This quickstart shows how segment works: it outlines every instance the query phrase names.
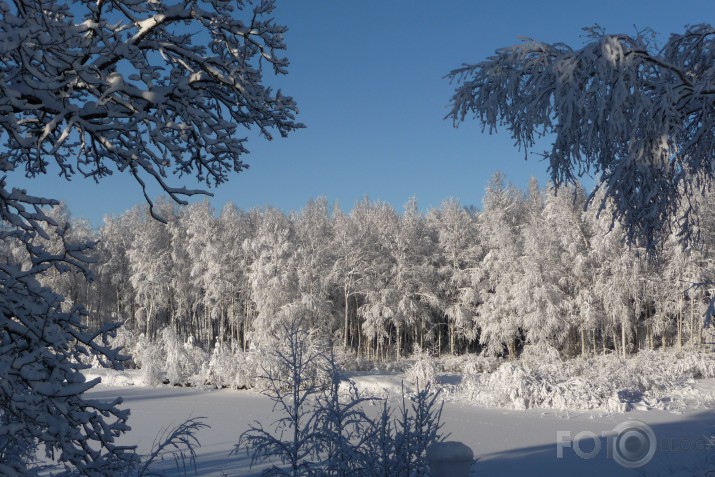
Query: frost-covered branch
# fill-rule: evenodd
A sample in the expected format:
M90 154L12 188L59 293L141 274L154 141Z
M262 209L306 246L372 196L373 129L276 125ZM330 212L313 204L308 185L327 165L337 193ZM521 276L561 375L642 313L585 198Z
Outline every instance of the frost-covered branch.
M580 176L594 171L605 193L599 207L603 210L608 200L613 201L615 217L624 221L631 241L637 240L652 249L664 238L675 217L681 216L681 233L687 236L691 233L692 210L683 199L692 195L712 179L715 153L715 29L709 25L695 25L681 35L673 34L662 49L656 50L648 35L606 35L600 28L589 28L591 41L577 50L561 43L549 44L528 39L517 45L497 50L496 54L485 61L453 70L446 76L457 84L448 116L457 125L473 115L491 132L504 125L520 147L527 151L534 146L538 137L553 137L552 149L546 152L552 179L557 185L573 182Z
M150 453L145 459L143 465L135 472L138 477L158 476L162 475L151 470L151 466L156 462L173 459L180 474L187 475L187 466L192 467L196 470L196 448L201 446L197 434L200 430L211 427L203 422L204 416L189 419L173 428L163 431L156 439Z
M247 152L240 128L255 128L269 140L274 131L283 136L303 125L295 122L296 102L263 83L266 64L276 74L285 74L289 61L283 56L285 27L273 22L274 0L255 1L139 2L104 1L72 4L62 1L34 2L0 2L0 150L0 171L22 170L29 178L46 173L52 161L59 167L61 175L68 179L77 174L98 180L117 171L129 171L145 189L143 176L153 179L175 200L206 191L175 187L166 182L168 172L193 175L210 187L224 183L231 171L243 171L247 166L240 157Z
M117 171L132 175L144 192L154 217L161 217L147 196L147 180L156 182L176 202L205 191L170 185L167 173L190 174L210 187L223 183L231 172L246 169L241 157L246 151L239 129L255 127L269 140L274 132L284 136L301 125L295 122L295 101L263 84L264 66L279 74L285 73L288 62L281 55L285 28L272 20L273 0L152 2L100 0L96 2L0 1L0 173L19 172L30 178L47 173L53 162L65 180L77 176L98 180ZM107 343L117 325L88 328L88 311L77 303L78 297L64 298L43 284L65 274L90 279L93 241L74 240L69 228L53 217L50 208L59 204L56 200L35 197L11 186L4 175L0 179L0 243L6 253L0 273L0 474L36 471L28 450L42 444L51 458L73 475L102 476L125 475L139 460L133 448L116 444L116 438L127 431L128 410L119 410L120 399L108 403L86 399L83 394L99 381L85 381L81 371L94 359L107 366L120 367L125 358ZM192 450L191 435L200 425L189 420L168 442L181 442ZM146 262L156 262L161 257L151 256Z

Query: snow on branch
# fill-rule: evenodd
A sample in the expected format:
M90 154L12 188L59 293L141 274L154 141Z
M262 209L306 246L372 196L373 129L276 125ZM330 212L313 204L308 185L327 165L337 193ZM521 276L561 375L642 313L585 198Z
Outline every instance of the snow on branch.
M712 179L715 153L715 30L709 25L690 26L683 35L673 34L661 49L656 49L648 34L628 35L607 35L598 27L586 29L591 40L578 50L561 43L550 44L528 39L517 45L497 50L495 55L477 64L463 65L446 76L457 84L448 116L457 125L473 115L491 134L500 126L506 127L518 145L528 151L541 136L554 137L551 150L545 152L552 179L558 185L575 181L578 176L595 172L605 193L600 200L601 211L609 200L614 201L615 219L622 219L627 227L630 241L642 242L651 249L663 238L681 206L680 232L689 236L692 223L691 208L686 199Z
M274 0L228 2L214 1L136 2L102 1L70 4L64 1L0 3L0 171L22 170L29 178L45 173L53 161L67 180L77 174L98 180L117 171L129 171L145 190L144 177L153 178L173 199L182 202L184 197L207 191L173 187L166 182L168 172L196 177L210 187L224 183L231 171L243 171L247 166L240 157L247 152L239 130L255 127L269 141L275 132L283 136L303 125L294 121L298 107L292 98L263 84L265 66L275 74L287 73L288 60L282 56L286 27L275 23L272 17Z

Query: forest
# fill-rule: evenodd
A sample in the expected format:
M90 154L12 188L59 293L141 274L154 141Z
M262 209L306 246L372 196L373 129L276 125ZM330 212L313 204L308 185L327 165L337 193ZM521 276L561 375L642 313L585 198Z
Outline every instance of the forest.
M333 418L367 399L351 396L341 405L337 354L386 364L411 355L406 380L426 384L435 376L433 355L490 365L489 373L472 365L461 388L482 405L625 411L636 405L666 409L712 407L712 393L695 388L694 378L715 378L712 352L702 352L713 302L708 273L715 226L706 211L712 211L715 29L697 24L659 44L646 28L634 35L608 34L598 26L585 28L587 43L579 49L527 40L474 64L463 64L445 76L455 87L446 118L456 125L475 118L486 133L503 127L527 157L539 138L553 143L544 155L554 187L517 189L499 174L489 183L481 209L450 200L424 213L411 198L402 211L366 198L347 211L319 197L294 214L268 207L243 212L230 204L217 213L207 202L189 203L246 169L247 140L285 138L304 127L296 100L281 89L291 61L285 56L287 27L273 15L276 1L72 2L0 1L0 223L0 475L84 475L90 477L145 475L164 447L194 455L195 432L206 425L193 417L154 440L159 447L145 455L119 439L131 429L121 398L90 393L103 379L90 371L140 365L144 383L224 387L223 376L240 389L243 372L267 381L293 420L292 476L312 465L299 461L301 404L308 393L326 390L309 384L319 371L302 364L326 357L334 370L330 397ZM116 172L139 186L147 203L94 227L73 217L48 186L40 197L14 179L55 175L66 181L77 177L99 182ZM396 475L424 475L423 446L438 435L413 431L431 422L427 394L410 417L402 384L401 425L394 426L386 406L371 435L383 434L382 455L405 465ZM331 460L322 450L344 445L343 421L330 418L315 431L329 437L302 455ZM260 424L249 429L249 444L274 455ZM583 176L594 177L600 197L576 186ZM275 368L283 355L292 380L283 386ZM397 122L385 130L392 136L420 134ZM310 338L289 340L290 353L281 349L281 330ZM313 121L320 147L331 134ZM310 76L349 88L316 69ZM148 192L156 186L168 197L152 201ZM309 356L312 338L328 346ZM365 462L375 463L376 452L368 446ZM352 138L359 121L344 121ZM187 188L186 178L196 179L199 189ZM674 407L678 393L691 401ZM321 87L319 103L331 97ZM439 76L435 67L419 74ZM188 371L200 379L185 382ZM345 464L332 475L346 475Z
M254 350L293 314L304 313L309 327L348 351L373 361L390 361L418 350L434 355L476 353L514 359L526 350L568 357L613 352L624 357L643 349L701 347L708 339L703 323L711 292L705 283L714 250L715 222L709 214L699 217L698 232L687 243L674 233L657 251L647 251L627 241L623 230L609 212L583 208L587 195L581 187L541 188L533 178L525 192L510 184L502 174L496 174L487 186L482 208L464 207L455 200L445 200L439 208L421 212L415 198L408 199L401 214L388 203L363 199L348 212L324 198L313 199L300 211L290 214L271 207L243 211L228 203L218 214L205 200L182 208L165 199L153 205L166 224L154 219L145 204L108 218L98 230L72 217L64 206L55 207L50 214L58 223L70 225L63 241L98 241L91 260L94 280L88 283L79 272L50 270L43 277L44 284L66 297L64 307L82 303L89 312L84 319L92 330L110 322L120 322L128 333L154 342L164 328L172 331L178 339L210 351L216 346L235 351ZM709 192L693 199L690 206L709 211L715 204L715 195ZM44 245L61 251L62 242L57 235ZM6 241L5 257L23 255Z

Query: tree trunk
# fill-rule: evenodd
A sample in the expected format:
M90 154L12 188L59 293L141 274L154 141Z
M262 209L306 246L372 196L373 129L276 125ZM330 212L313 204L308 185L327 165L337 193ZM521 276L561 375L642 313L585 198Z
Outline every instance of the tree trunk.
M594 355L596 354L596 331L594 328L592 331L591 329L592 348Z
M619 342L618 337L617 337L615 328L612 324L611 327L611 337L612 335L613 344L616 355L620 355Z
M147 311L145 329L145 334L146 338L150 341L153 341L153 338L151 334L151 319L153 312L153 304L154 303L150 302L149 307Z
M585 356L587 352L586 345L586 334L585 330L582 326L580 330L581 344L581 356Z
M678 351L682 351L682 330L683 322L682 324L683 319L682 314L683 316L682 309L682 300L680 303L680 308L677 321L677 343Z
M695 303L694 296L691 296L690 309L690 344L693 349L696 345L695 335L696 325L694 311Z
M624 321L621 326L621 337L622 357L626 359L627 351L627 337L626 324Z
M448 329L450 348L450 354L453 355L455 354L455 336L453 323L451 319L448 319Z
M344 287L344 299L345 303L344 312L344 341L343 346L346 351L348 347L349 323L349 291L347 287Z
M396 328L396 360L397 358L398 360L401 355L402 347L402 340L401 329L399 325L397 325Z
M516 360L517 337L514 337L508 341L507 346L509 356L509 360Z
M441 341L442 343L441 336L441 326L439 323L437 326L437 331L438 331L437 335L438 351L438 356L441 356Z

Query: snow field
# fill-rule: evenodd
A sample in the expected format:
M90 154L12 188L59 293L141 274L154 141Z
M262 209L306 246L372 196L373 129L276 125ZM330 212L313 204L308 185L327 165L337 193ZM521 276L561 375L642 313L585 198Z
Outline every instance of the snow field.
M342 366L371 371L346 371L345 375L355 382L363 397L374 396L367 411L378 414L380 399L399 399L403 392L413 392L417 384L435 383L441 390L446 401L443 418L448 439L466 443L477 456L471 475L645 475L705 475L715 468L715 454L711 444L715 429L715 358L712 353L689 350L683 352L644 351L625 359L613 354L590 356L564 361L553 356L547 360L526 352L521 360L509 361L472 355L435 358L424 352L385 366L341 357ZM213 427L197 436L204 446L198 451L198 475L259 475L262 467L250 468L250 459L245 451L229 456L241 433L257 420L269 429L278 417L270 400L257 392L262 383L251 377L267 360L265 351L235 352L219 347L202 359L195 359L198 348L169 334L158 344L143 343L143 353L155 364L150 370L132 369L122 372L99 369L86 371L88 377L101 376L104 384L95 391L102 399L124 394L134 415L130 423L135 429L123 439L138 444L140 452L147 453L160 431L190 417L205 416L207 424ZM644 466L629 470L615 461L612 435L617 426L634 426L633 420L645 423L652 431L653 459ZM160 469L175 476L173 463L165 461ZM137 365L143 358L137 353Z
M706 436L712 435L715 413L711 410L685 410L678 414L657 410L611 413L595 411L563 411L531 409L523 410L487 408L462 401L451 400L445 403L443 414L444 431L450 433L448 440L464 441L474 452L476 460L472 467L472 475L485 477L513 475L526 476L577 475L584 477L642 475L649 476L697 476L697 468L710 460L711 470L714 463L707 448L696 448ZM140 452L148 452L160 430L177 424L190 417L204 416L211 429L202 431L198 436L202 446L197 453L197 476L259 476L261 467L248 468L250 460L244 451L228 456L240 434L255 420L269 426L277 418L270 399L252 390L218 390L174 387L114 386L101 384L89 393L90 398L109 399L122 395L125 399L124 406L132 410L130 421L133 430L121 438L122 442L138 444ZM600 437L618 425L635 419L644 422L653 429L656 439L657 450L652 460L644 468L625 469L606 454L607 439ZM363 392L373 389L398 390L404 374L356 376L356 381ZM582 433L598 435L602 451L591 459L581 459L568 443ZM158 468L171 476L182 475L168 460ZM562 458L557 458L557 432L563 435ZM124 383L139 377L136 372L122 373ZM579 449L592 450L594 443L586 439ZM707 379L703 384L715 390L715 380ZM118 379L105 370L101 374L110 381ZM379 412L379 404L375 402L374 413Z

